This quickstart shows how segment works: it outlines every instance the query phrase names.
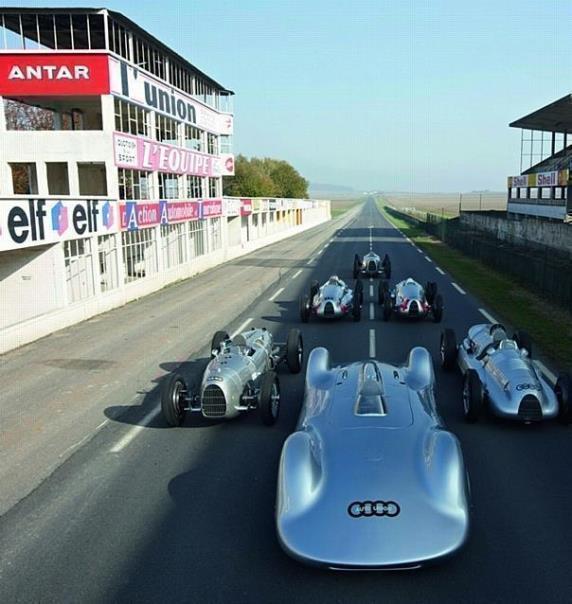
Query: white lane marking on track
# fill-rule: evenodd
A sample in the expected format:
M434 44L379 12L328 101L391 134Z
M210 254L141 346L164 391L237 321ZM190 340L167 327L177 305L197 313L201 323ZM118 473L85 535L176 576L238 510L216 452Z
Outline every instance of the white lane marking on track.
M372 298L374 294L374 287L375 286L371 285L369 287L369 294Z
M435 268L441 275L445 275L445 273L441 268L436 266Z
M548 380L554 386L557 380L557 376L550 370L540 361L536 361L536 364L541 371Z
M284 290L284 288L279 288L269 299L270 302L274 301L278 295L279 296Z
M147 415L142 419L140 424L132 427L110 450L111 453L120 453L125 447L129 445L136 436L156 418L160 411L160 408L155 408Z
M299 269L291 278L291 280L293 280L297 278L302 272L302 269Z
M374 310L375 308L373 302L371 302L369 306L369 318L370 320L374 320L375 316L375 312Z
M373 279L374 278L370 277L369 282L372 283L373 283Z
M485 310L481 308L478 308L479 312L490 322L495 324L498 323L497 319L495 318Z
M466 292L459 286L454 282L451 283L451 284L457 291L463 295L466 295Z
M417 248L416 248L418 252L418 253L423 254L423 251L421 249Z
M376 354L375 329L370 329L369 332L369 354L370 358L375 358Z
M425 258L428 262L432 263L433 261L426 255L425 254Z
M230 335L231 339L245 330L245 329L253 320L252 318L248 318Z
M314 262L314 258L310 258L306 263L308 265L312 264Z

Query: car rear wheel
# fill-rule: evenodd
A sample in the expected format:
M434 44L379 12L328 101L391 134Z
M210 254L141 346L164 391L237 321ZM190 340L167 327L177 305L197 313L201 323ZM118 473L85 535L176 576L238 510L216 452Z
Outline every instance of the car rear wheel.
M180 426L183 422L186 414L188 391L186 383L179 374L173 373L166 377L161 389L161 410L163 417L168 425L172 427Z
M363 303L363 283L362 281L358 279L355 283L354 290L354 307L357 299L357 302L360 307Z
M433 319L435 323L440 323L442 319L443 313L443 299L441 294L437 294L435 298L433 308L432 306Z
M389 321L391 317L392 311L392 302L390 297L386 295L384 299L382 317L384 322L385 321Z
M300 299L300 318L303 323L308 323L310 317L311 311L310 298L307 296L302 296Z
M353 277L355 280L358 276L360 271L361 264L361 261L359 255L355 254L354 258L353 269Z
M384 270L385 278L390 279L391 277L391 262L389 257L386 253L385 255L382 264Z
M463 388L463 408L465 420L470 423L476 422L481 413L483 405L483 395L481 383L477 373L474 369L470 369L465 373Z
M274 425L278 418L280 407L280 389L278 377L274 371L267 371L261 376L259 398L259 412L262 423L268 426Z
M441 366L445 371L451 370L454 368L457 357L457 345L455 333L453 329L447 328L441 333L440 350Z
M558 418L560 422L566 425L570 424L572 421L572 379L570 374L564 373L559 376L554 389L558 402L559 409Z
M526 350L529 357L532 358L532 346L531 339L529 335L526 331L522 330L517 330L514 334L513 339L517 344L520 349Z
M383 306L385 298L389 295L389 287L388 282L384 280L379 283L378 290L378 304Z
M425 289L425 295L427 302L430 306L433 306L437 292L437 286L436 282L427 282Z
M212 352L213 351L220 351L220 347L223 342L229 338L228 332L220 330L222 331L216 331L212 339L211 344L211 358L214 358L215 355Z
M289 331L286 346L286 362L291 373L296 374L300 372L303 364L303 342L301 333L299 329L294 328Z
M320 286L318 281L315 280L311 282L310 291L310 301L312 301L319 291Z

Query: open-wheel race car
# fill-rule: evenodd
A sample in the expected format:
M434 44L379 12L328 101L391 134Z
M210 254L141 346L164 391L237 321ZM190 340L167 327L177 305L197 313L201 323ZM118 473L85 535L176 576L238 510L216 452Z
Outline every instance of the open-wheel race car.
M354 321L360 321L363 301L363 284L358 278L352 291L343 281L333 274L321 287L318 281L312 281L309 295L305 295L300 298L300 317L302 322L307 323L312 316L328 319L339 318L345 316L351 316Z
M280 458L277 492L276 517L278 540L287 554L304 563L334 569L384 569L415 568L453 555L467 540L469 529L469 485L459 441L444 427L437 411L434 393L435 379L430 353L424 348L412 348L405 366L395 366L371 360L330 368L329 353L324 347L311 351L307 367L304 400L296 431L285 441Z
M399 317L418 319L432 316L434 322L439 323L442 319L444 306L442 295L438 293L436 282L428 282L424 288L411 277L398 283L391 290L387 281L380 282L378 289L378 304L383 306L382 317L384 321L389 321L393 313Z
M303 341L299 329L290 329L286 343L275 343L271 333L264 328L252 328L230 339L226 332L220 330L214 334L211 344L211 359L205 369L200 385L186 381L177 373L171 373L164 382L161 393L161 408L164 419L171 426L181 426L187 412L202 413L204 418L229 419L256 408L263 423L272 426L278 418L280 402L280 387L276 369L280 364L285 363L291 373L299 373L303 364Z
M391 276L391 262L389 257L386 253L383 258L383 259L377 254L372 251L370 251L361 258L358 254L355 253L353 267L353 276L356 280L359 276L374 277L382 276L388 280Z
M458 365L464 377L462 400L464 416L468 422L476 422L485 407L494 415L504 418L518 420L529 423L557 417L564 424L572 422L572 381L569 374L564 373L559 376L553 389L531 358L532 350L530 339L525 331L516 331L511 339L501 324L479 324L471 327L462 342L458 346L455 332L451 329L446 329L441 333L440 348L441 366L449 371Z

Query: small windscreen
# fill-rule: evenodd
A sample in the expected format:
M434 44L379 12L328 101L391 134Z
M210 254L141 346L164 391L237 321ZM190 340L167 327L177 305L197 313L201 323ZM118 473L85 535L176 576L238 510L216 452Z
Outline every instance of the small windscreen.
M359 395L356 411L356 415L385 415L385 412L381 395Z

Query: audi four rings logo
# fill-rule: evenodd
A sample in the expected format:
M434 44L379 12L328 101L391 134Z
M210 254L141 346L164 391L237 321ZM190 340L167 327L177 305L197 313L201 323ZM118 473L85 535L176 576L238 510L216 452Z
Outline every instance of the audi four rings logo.
M348 512L350 516L354 518L365 517L379 516L396 517L400 512L400 507L395 501L362 501L364 502L354 501L348 507Z
M540 389L538 384L532 384L522 383L524 384L519 384L515 387L517 391L526 390L538 390Z

